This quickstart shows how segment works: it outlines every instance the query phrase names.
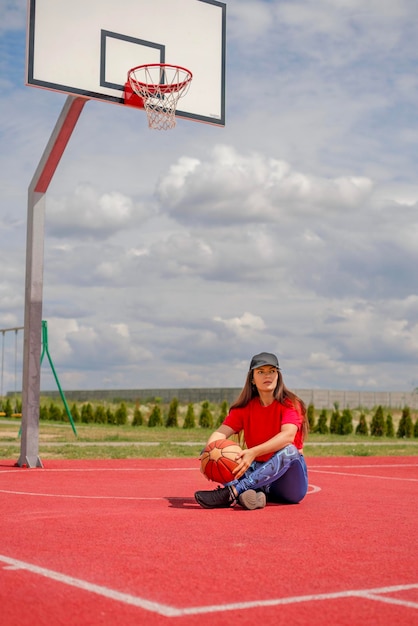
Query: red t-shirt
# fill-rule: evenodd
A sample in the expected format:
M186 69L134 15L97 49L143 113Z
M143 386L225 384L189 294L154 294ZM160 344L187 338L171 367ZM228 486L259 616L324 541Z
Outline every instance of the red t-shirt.
M291 404L282 404L275 400L270 406L262 406L258 397L254 397L245 407L231 409L223 424L233 429L235 433L243 431L246 444L249 448L262 444L279 433L283 424L295 424L298 428L293 444L299 449L303 448L302 426L303 422L302 414ZM270 453L256 458L257 461L266 461L273 455Z

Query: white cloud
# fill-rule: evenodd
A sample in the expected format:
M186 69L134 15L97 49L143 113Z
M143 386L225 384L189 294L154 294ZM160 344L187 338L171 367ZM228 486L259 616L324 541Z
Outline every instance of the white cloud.
M228 220L234 222L288 221L288 214L324 215L349 208L355 209L370 197L373 185L371 180L365 177L348 176L328 179L305 174L294 170L289 163L255 153L243 156L230 146L215 146L210 159L199 162L195 159L182 157L170 169L166 177L162 177L158 186L158 196L162 205L175 217L181 220L224 223Z
M0 33L10 31L19 30L24 22L27 6L26 0L3 0L0 6Z
M108 237L118 231L128 229L138 224L140 220L146 220L152 212L149 207L134 203L131 198L120 192L112 192L100 193L90 185L78 185L70 196L58 198L54 196L48 204L48 211L47 228L49 233L55 237L100 238Z
M265 324L261 317L247 312L245 312L242 316L229 319L223 319L217 315L214 319L215 321L225 325L229 329L238 336L247 335L253 331L263 331L265 328Z

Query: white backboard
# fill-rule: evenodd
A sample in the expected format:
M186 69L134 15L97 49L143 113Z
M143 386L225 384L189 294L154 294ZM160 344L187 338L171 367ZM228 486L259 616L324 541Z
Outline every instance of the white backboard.
M193 78L189 91L180 101L177 112L178 117L220 125L225 125L225 58L226 4L212 0L29 0L27 43L27 84L56 91L119 104L124 102L123 92L129 68L148 63L167 63L184 67L192 72Z

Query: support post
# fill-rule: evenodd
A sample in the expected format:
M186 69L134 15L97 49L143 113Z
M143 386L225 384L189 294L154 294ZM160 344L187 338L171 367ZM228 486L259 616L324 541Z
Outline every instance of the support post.
M39 456L39 419L42 319L43 285L45 194L57 167L87 99L74 96L68 96L30 185L28 191L25 298L23 371L22 390L22 430L20 456L16 465L30 467L43 467Z
M54 366L52 358L49 351L48 338L47 321L43 320L42 323L42 345L41 364L46 353L51 368L63 403L72 428L74 434L77 436L77 432L71 413L70 409L67 402Z

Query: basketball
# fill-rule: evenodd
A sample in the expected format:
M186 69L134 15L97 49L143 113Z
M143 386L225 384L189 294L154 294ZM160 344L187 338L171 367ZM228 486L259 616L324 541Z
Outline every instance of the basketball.
M223 484L227 483L235 479L235 477L232 472L238 464L236 457L242 450L240 446L234 441L226 439L220 439L210 443L204 450L201 456L201 471L209 480Z

